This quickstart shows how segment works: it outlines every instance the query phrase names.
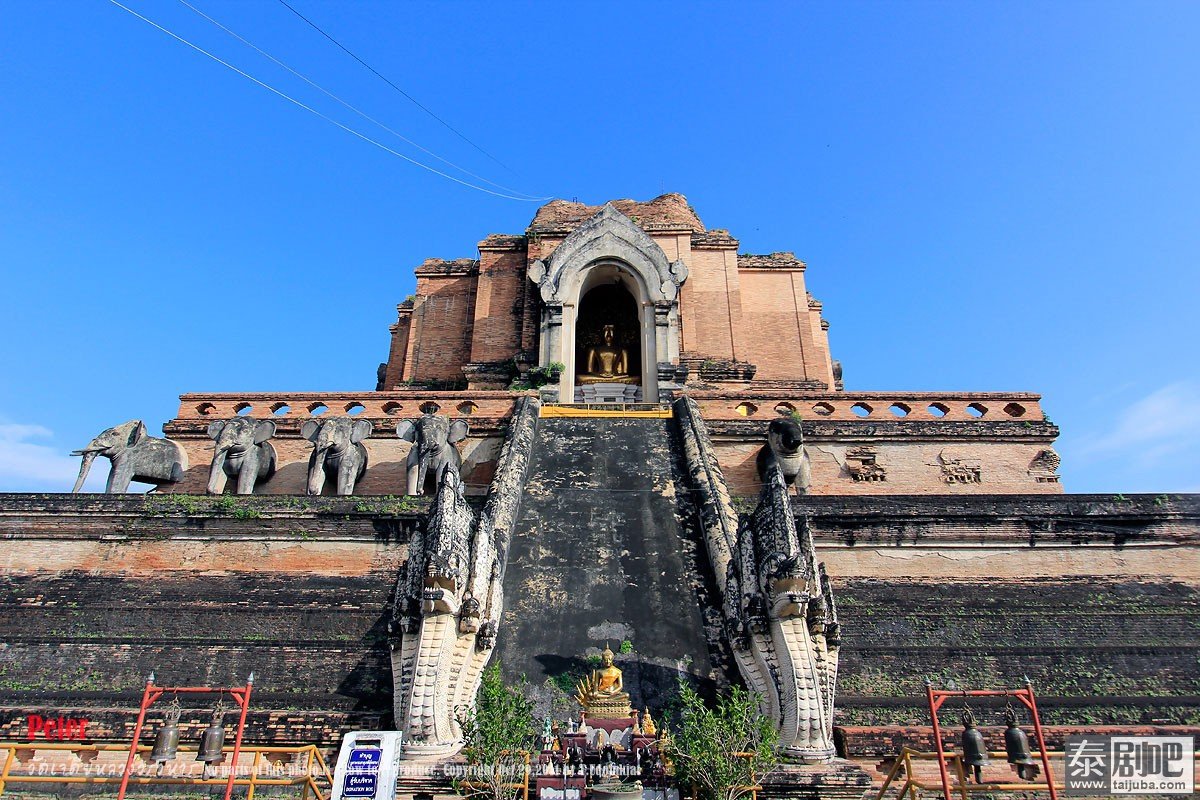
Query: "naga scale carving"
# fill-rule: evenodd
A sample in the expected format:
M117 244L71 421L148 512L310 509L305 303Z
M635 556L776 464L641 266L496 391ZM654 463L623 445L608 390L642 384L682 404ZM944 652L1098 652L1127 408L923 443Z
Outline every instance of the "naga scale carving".
M417 532L409 542L409 558L399 576L394 595L390 630L396 725L405 735L405 758L441 758L456 752L463 744L458 712L472 704L484 669L495 646L503 605L502 583L510 539L526 477L540 403L529 396L520 400L511 423L484 509L478 519L462 496L462 482L455 470L443 471L425 529Z
M763 712L780 721L782 753L807 761L827 761L834 756L832 720L841 632L831 587L823 565L818 564L808 523L797 525L784 472L775 458L763 463L763 487L757 509L739 520L695 401L686 397L674 403L690 474L698 491L708 553L722 595L724 624L740 671L749 688L763 697Z

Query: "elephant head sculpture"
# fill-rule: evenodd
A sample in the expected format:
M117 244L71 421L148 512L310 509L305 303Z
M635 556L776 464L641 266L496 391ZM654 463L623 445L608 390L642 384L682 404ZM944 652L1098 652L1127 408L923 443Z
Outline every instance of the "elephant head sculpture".
M756 461L760 480L764 480L768 464L772 461L778 464L786 483L795 486L798 494L806 494L811 482L811 471L810 460L804 447L802 428L798 421L789 417L781 417L770 422L767 434L767 444L760 449Z
M451 423L447 417L434 414L425 414L418 419L401 421L397 427L397 435L403 440L413 443L406 461L407 475L407 495L424 494L427 487L427 478L432 478L430 494L435 493L445 471L451 470L456 477L460 477L461 457L454 444L465 438L470 430L466 420L457 420Z
M307 495L320 495L327 477L332 478L336 484L336 494L343 496L353 495L357 479L361 479L367 467L367 451L362 442L372 433L373 425L369 420L350 417L334 417L323 420L310 419L301 426L301 435L315 445L309 461L307 484Z
M208 494L221 494L226 477L230 479L236 478L236 494L252 494L257 481L265 480L274 474L276 465L276 452L268 440L275 434L276 426L272 420L258 420L241 416L230 419L213 421L207 429L208 436L214 440L215 446L207 489Z
M158 485L180 481L188 464L185 451L176 443L167 439L149 436L142 420L132 420L106 430L94 438L85 448L71 452L72 456L83 456L80 470L72 492L79 492L96 457L101 455L111 460L111 469L105 489L106 493L127 493L131 480Z

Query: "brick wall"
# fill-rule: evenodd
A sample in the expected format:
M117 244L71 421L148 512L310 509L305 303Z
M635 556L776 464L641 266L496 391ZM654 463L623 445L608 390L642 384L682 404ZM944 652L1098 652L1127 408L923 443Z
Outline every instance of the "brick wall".
M477 275L469 273L425 274L418 270L417 289L408 352L405 365L404 380L418 383L432 381L463 381L462 369L471 359L471 342Z
M368 506L364 499L243 497L229 504L167 496L2 495L0 510L0 724L12 730L27 712L96 718L98 737L128 737L142 682L151 668L165 684L237 684L256 671L252 742L329 743L347 729L391 724L386 622L390 592L421 514ZM922 724L922 680L997 687L1033 679L1048 724L1200 724L1200 504L1196 496L996 496L986 497L808 497L796 500L796 511L813 526L818 552L834 581L844 635L837 723L862 726ZM705 620L713 611L702 559L691 553L694 593ZM653 606L638 589L613 586L614 595L633 615ZM563 541L571 563L593 565L601 547ZM204 718L191 714L192 733Z
M691 251L688 280L681 286L680 305L682 344L681 349L688 353L720 359L745 358L736 345L733 331L740 330L742 318L736 258L736 242L732 248L696 248Z
M473 362L501 362L515 357L520 349L525 296L524 289L527 282L525 253L523 249L492 250L481 244L481 257L469 359Z
M388 358L386 362L383 389L388 390L395 389L404 378L405 365L408 352L412 317L412 305L400 304L398 308L398 321L390 328L391 338Z
M0 573L0 738L24 738L25 714L87 717L91 739L122 739L130 736L146 675L153 669L160 685L242 685L253 670L255 685L247 737L257 743L331 745L348 729L391 726L391 677L386 625L391 590L418 517L365 514L349 501L250 501L256 517L235 510L186 514L168 498L6 496L0 536L7 540ZM196 739L207 715L200 709L184 715L186 738ZM18 522L10 515L19 508L27 517Z
M809 363L815 370L825 361L825 354L815 351L818 345L811 337L811 326L802 272L790 270L767 270L741 269L739 273L741 292L742 324L737 334L737 348L742 357L757 365L756 380L801 380L812 378L825 381L824 369L815 374L809 374Z

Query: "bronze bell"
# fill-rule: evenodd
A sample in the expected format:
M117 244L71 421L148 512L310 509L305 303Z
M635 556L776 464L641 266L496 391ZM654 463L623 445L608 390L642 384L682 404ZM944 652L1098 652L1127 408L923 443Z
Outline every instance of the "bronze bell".
M962 738L963 760L964 765L972 767L976 784L982 784L981 768L990 763L985 741L983 736L975 726L976 722L973 714L969 708L964 708L962 720L964 727Z
M161 772L163 763L174 760L177 753L180 736L180 732L178 723L182 710L177 697L172 703L165 715L164 725L157 731L151 753L150 760L158 765L158 771Z
M1016 711L1009 706L1005 711L1005 718L1007 727L1005 733L1005 746L1008 763L1016 765L1018 777L1031 781L1036 775L1036 762L1032 756L1027 735L1017 724Z
M207 777L209 766L220 762L224 759L223 748L225 733L223 726L224 708L222 704L218 703L213 710L209 725L203 732L199 749L195 760L204 762L205 766L202 772L202 777Z

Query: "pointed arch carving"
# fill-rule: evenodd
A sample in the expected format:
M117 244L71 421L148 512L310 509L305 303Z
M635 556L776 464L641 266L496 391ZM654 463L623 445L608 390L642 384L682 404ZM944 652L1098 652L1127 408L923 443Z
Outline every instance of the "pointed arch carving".
M574 231L555 249L549 260L537 260L529 267L528 275L539 287L543 301L547 303L575 303L586 273L591 266L602 260L622 262L633 270L644 284L648 297L655 305L672 303L677 299L679 288L687 278L688 270L683 261L670 262L664 252L645 231L609 203L599 212Z

